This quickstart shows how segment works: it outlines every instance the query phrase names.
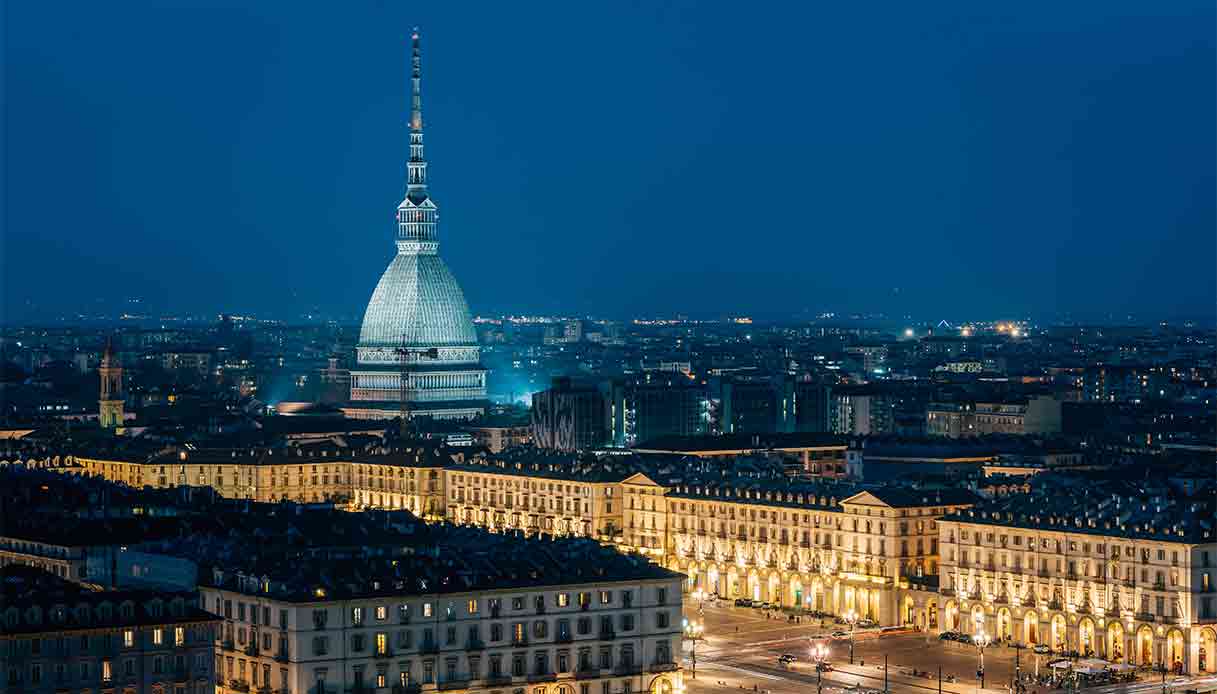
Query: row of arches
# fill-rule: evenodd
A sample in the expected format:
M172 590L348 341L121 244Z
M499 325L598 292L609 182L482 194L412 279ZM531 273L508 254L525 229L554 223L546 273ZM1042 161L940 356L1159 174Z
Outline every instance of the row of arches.
M745 598L777 605L840 614L854 611L860 619L870 619L881 623L884 617L885 591L880 587L857 586L828 575L740 567L734 564L721 565L714 563L704 565L693 562L683 566L677 561L671 568L686 574L684 589L689 593L700 590L706 593L728 599Z
M1020 642L1028 646L1045 645L1057 652L1076 652L1083 656L1096 656L1112 662L1146 666L1162 665L1180 672L1190 671L1187 637L1183 629L1176 627L1156 632L1153 626L1145 623L1131 630L1120 620L1097 620L1089 616L1070 617L1063 613L1041 613L1029 608L1020 614L1003 605L989 615L982 605L974 604L967 610L951 599L943 609L943 626L945 630L975 633L982 627L996 639ZM1206 625L1197 630L1197 668L1199 672L1217 673L1217 631Z

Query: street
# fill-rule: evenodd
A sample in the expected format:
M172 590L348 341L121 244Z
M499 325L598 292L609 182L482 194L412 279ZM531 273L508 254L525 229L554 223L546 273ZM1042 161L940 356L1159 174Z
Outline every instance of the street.
M830 639L832 631L850 631L847 625L834 624L832 620L805 619L798 624L787 621L786 614L767 619L763 610L731 606L725 602L704 605L700 612L696 600L686 602L685 618L703 629L696 643L695 677L693 639L686 639L684 659L685 681L692 694L725 694L729 691L754 691L772 694L805 694L819 685L824 694L844 694L848 691L885 689L884 657L887 658L886 689L897 694L981 694L977 673L981 656L975 646L939 641L936 636L917 633L878 636L875 630L855 631L853 665L849 664L850 639ZM984 651L985 692L1007 694L1017 659L1022 672L1032 674L1045 667L1049 657L1001 646L991 646ZM1162 691L1162 683L1156 679L1086 689L1097 694L1152 694ZM1169 692L1214 689L1217 677L1176 682L1168 678ZM812 647L821 644L828 650L823 659L834 668L817 676ZM794 663L782 664L778 658L785 653L795 657ZM1029 693L1038 691L1031 685Z

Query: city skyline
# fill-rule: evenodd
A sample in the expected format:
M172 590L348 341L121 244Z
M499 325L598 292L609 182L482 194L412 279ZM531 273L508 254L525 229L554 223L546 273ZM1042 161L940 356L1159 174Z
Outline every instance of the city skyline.
M420 23L431 38L430 138L447 206L445 249L475 314L559 312L608 316L742 314L801 316L830 311L926 316L1137 315L1151 321L1213 315L1213 234L1212 95L1189 86L1212 83L1212 8L1197 4L1150 11L1137 7L1071 8L1063 13L1032 6L1017 16L976 16L961 7L939 8L939 15L886 15L868 28L885 50L868 53L833 36L832 26L856 28L860 18L839 10L787 24L675 8L661 11L587 10L585 16L534 11L511 30L491 10L475 18L357 7L332 25L335 51L314 51L310 39L330 17L259 9L167 10L94 13L86 8L55 25L33 5L11 8L8 35L4 322L44 320L74 307L113 306L131 296L153 297L180 312L356 315L367 299L404 176L408 28ZM88 210L84 227L46 212L63 194L63 171L75 182L73 207ZM723 210L738 205L747 215L742 231ZM226 38L223 55L199 50L219 35Z

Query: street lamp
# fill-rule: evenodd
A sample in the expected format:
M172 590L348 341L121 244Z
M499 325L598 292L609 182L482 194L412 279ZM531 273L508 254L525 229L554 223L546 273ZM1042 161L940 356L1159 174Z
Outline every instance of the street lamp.
M696 679L696 650L697 642L701 640L704 629L704 625L700 622L687 622L685 626L685 635L692 641L691 656L691 675L692 679Z
M978 649L979 657L979 663L978 676L980 689L984 689L984 679L985 675L984 664L984 650L991 642L991 637L981 628L974 637L974 642Z
M849 661L852 666L854 660L855 630L856 624L858 620L858 616L855 610L851 609L845 613L844 618L846 622L850 625L850 649Z
M817 690L818 694L822 694L822 675L824 659L829 651L823 643L819 643L811 646L810 651L811 656L816 664L817 678Z
M704 604L703 602L706 596L705 591L699 588L693 592L692 596L698 603L698 608L699 614L704 614Z

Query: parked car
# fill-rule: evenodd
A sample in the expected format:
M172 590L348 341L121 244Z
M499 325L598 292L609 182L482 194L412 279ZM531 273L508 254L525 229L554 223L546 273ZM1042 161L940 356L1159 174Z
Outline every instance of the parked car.
M1045 655L1050 653L1051 649L1047 645L1043 644L1038 644L1032 648L1033 652L1040 655Z
M734 605L737 607L751 607L753 602L749 599L743 598L739 598L734 601Z
M868 619L862 619L857 621L856 626L859 628L871 628L879 626L876 621Z
M831 633L831 638L837 640L850 639L850 632L838 630Z
M785 664L789 664L793 663L798 659L793 654L785 653L780 655L778 659L780 663Z

